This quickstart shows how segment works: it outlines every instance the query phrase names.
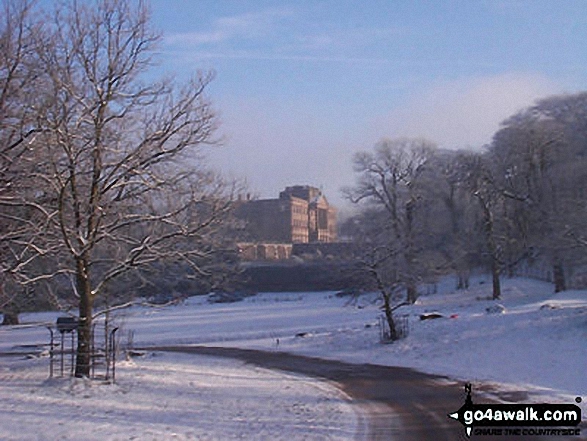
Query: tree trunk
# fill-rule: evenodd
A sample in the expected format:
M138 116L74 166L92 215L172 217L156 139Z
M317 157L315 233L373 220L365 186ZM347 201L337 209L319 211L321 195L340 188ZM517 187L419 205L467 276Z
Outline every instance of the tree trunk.
M382 291L382 295L384 300L384 311L389 328L390 332L390 341L394 341L398 340L398 336L395 324L393 317L393 314L390 301L390 294L386 293L387 292Z
M555 293L561 292L566 290L566 283L563 265L558 259L553 265L553 274L555 289Z
M3 308L0 312L3 316L2 326L19 325L19 318L18 309L13 300L9 300L4 304ZM0 301L4 296L4 283L0 283ZM1 281L4 282L4 280Z
M484 198L478 197L482 207L484 219L484 225L487 245L491 260L492 286L493 291L491 299L496 300L501 298L500 271L500 266L498 254L498 249L494 235L494 229L493 216L488 203Z
M418 296L417 291L417 287L413 282L409 282L407 286L407 302L413 305L416 301Z
M80 259L77 263L77 287L80 298L79 305L79 320L77 332L78 336L78 343L76 355L75 378L90 377L91 363L91 337L93 306L93 298L91 290L90 281L88 275L86 262Z
M458 275L457 282L457 290L465 290L469 288L469 273L467 272L458 272L457 275Z
M499 264L494 257L492 260L492 290L493 288L492 300L496 300L501 298L501 294L500 275Z
M414 304L417 299L418 294L417 291L417 286L414 275L415 274L414 253L415 246L414 245L414 238L413 223L415 199L410 199L406 205L406 233L407 239L404 257L406 262L407 278L407 303Z

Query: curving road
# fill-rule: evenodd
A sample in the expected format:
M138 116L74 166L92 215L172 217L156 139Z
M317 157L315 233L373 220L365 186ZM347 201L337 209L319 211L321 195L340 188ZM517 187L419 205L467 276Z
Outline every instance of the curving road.
M353 399L353 403L359 405L367 416L365 427L366 434L359 434L361 438L372 440L433 441L466 440L464 428L457 422L449 419L446 415L459 409L464 402L465 393L462 385L442 381L445 377L426 374L407 368L365 364L354 364L286 353L222 347L192 346L167 346L147 348L153 350L187 353L235 358L265 368L282 370L320 378L333 382ZM511 437L473 435L470 439L498 441L512 439ZM566 437L547 438L515 436L518 441L554 439L560 441ZM582 437L572 437L573 440L586 439Z

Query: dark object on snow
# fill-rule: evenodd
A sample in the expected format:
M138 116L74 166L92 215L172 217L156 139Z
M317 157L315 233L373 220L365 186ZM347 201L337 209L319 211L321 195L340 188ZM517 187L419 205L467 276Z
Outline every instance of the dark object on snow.
M540 310L551 309L551 310L555 309L559 309L559 306L553 304L545 303L547 304L543 304L540 308Z
M146 355L148 353L144 351L132 350L128 350L127 352L127 356L132 358L137 357L142 357Z
M435 312L431 313L425 313L420 315L420 320L425 320L442 318L444 317L442 314Z
M294 335L298 338L303 338L309 336L309 333L307 332L301 332Z
M77 330L78 326L78 321L76 317L58 317L56 324L57 330L61 333L69 333L75 330Z
M506 309L503 305L499 304L496 304L486 308L486 313L491 314L500 314L505 313Z
M208 303L232 303L241 301L248 297L256 296L257 292L248 290L243 291L227 292L221 291L211 294L208 298Z

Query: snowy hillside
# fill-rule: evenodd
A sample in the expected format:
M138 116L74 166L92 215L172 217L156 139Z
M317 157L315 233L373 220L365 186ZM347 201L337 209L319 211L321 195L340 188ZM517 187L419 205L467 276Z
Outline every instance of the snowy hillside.
M491 291L490 282L477 278L468 291L453 292L454 281L448 279L438 286L438 294L422 295L416 305L399 308L397 314L407 316L409 331L407 338L393 344L380 344L378 324L380 313L376 295L365 295L354 301L348 297L339 298L333 293L263 293L236 303L211 304L206 297L192 298L182 304L163 308L135 307L116 313L123 338L132 330L135 347L168 344L198 344L241 347L304 354L353 362L408 366L427 372L445 375L453 379L470 381L486 392L498 392L502 398L513 392L524 401L574 402L575 397L583 397L583 413L587 394L587 291L569 291L554 295L551 284L519 278L503 280L503 299L498 302L504 308L495 308L496 302L487 299ZM332 404L333 408L317 410L328 421L346 420L349 424L341 429L341 438L355 427L358 420L337 393L324 384L301 381L283 374L265 372L252 374L236 363L243 376L233 381L254 378L261 384L274 384L280 391L287 390L286 381L295 381L297 394L299 384L306 385L323 398L306 398L308 406L326 402ZM136 361L141 366L121 366L120 384L114 393L124 394L126 380L136 374L148 376L159 369L170 371L186 369L184 382L210 375L197 369L208 369L223 375L223 369L237 369L232 362L202 361L188 367L185 359L164 361L156 358ZM35 384L41 384L47 368L46 358L18 362L21 371L15 371L4 358L0 358L0 398L2 416L11 411L10 401L6 405L6 398L13 395L19 384L32 388L26 372L34 371ZM0 352L19 350L24 345L46 341L49 333L41 325L0 329ZM25 314L22 321L30 324L55 320L55 314ZM173 374L168 395L179 394L177 406L182 407L179 381ZM39 408L46 399L46 389L34 386ZM421 321L420 314L437 311L443 318ZM237 412L232 406L219 406L218 412ZM224 393L229 397L236 389L229 386ZM153 403L145 402L146 407L158 405L156 397ZM0 428L7 424L5 415L0 422ZM5 378L17 384L8 387Z

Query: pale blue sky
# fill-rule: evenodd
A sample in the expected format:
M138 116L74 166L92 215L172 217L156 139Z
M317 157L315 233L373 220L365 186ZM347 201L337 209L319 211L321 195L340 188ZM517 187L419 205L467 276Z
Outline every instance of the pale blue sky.
M236 177L246 178L253 191L263 197L274 197L286 185L306 183L323 187L328 198L341 205L340 186L354 183L351 160L354 151L369 149L382 137L423 136L448 148L467 147L478 148L488 142L502 120L544 95L585 90L587 82L587 0L556 0L370 1L152 0L153 24L163 33L161 69L182 78L199 69L214 69L217 75L210 89L211 98L221 116L224 145L210 156L215 165Z

